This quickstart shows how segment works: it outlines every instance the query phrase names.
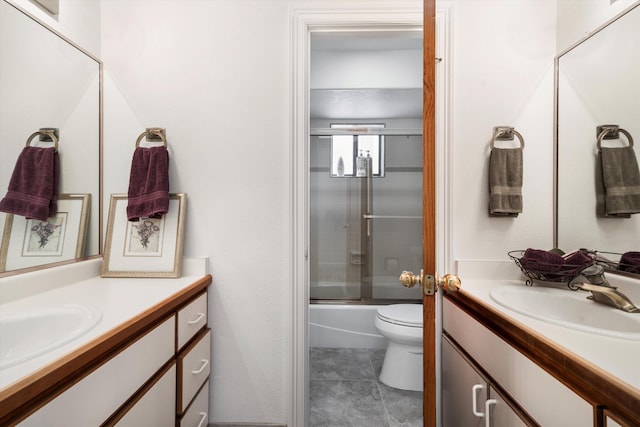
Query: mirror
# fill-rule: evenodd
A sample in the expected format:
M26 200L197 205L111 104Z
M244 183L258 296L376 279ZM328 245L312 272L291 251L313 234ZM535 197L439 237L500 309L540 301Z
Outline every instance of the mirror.
M0 196L5 197L17 159L32 134L42 128L57 128L59 132L58 148L60 169L58 190L61 195L58 210L66 215L59 246L44 252L27 246L29 230L42 226L30 224L25 218L0 212L1 265L5 266L0 272L0 277L63 262L70 262L100 253L100 239L101 101L101 62L52 30L7 2L2 0L0 6ZM30 145L48 145L37 136L31 139ZM40 232L40 244L47 243ZM54 233L48 241L53 243ZM63 225L55 224L60 231ZM87 232L82 240L84 227Z
M597 208L596 190L599 165L597 153L597 125L614 124L627 131L636 142L634 148L637 158L640 139L640 85L636 84L640 72L640 46L637 42L640 32L640 7L635 6L556 58L557 143L557 172L556 247L566 250L586 248L604 252L607 258L618 261L620 254L631 251L640 251L640 214L633 214L626 217L605 217ZM628 139L621 133L619 138L602 141L602 147L620 147L629 146Z

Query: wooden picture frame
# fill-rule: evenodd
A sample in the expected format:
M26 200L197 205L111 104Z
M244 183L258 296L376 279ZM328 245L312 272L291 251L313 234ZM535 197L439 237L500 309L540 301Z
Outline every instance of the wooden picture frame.
M128 221L126 210L128 202L127 194L111 194L101 277L155 277L176 278L181 276L185 219L186 211L186 193L171 193L169 197L169 212L158 219L148 218L141 218L138 222Z

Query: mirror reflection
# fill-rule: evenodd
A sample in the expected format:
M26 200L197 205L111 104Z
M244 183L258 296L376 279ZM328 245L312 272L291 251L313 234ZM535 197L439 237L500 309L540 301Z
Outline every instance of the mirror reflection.
M640 45L636 42L640 33L640 7L636 6L557 58L557 178L556 247L569 249L585 248L598 251L616 263L622 254L640 251L640 214L633 208L621 214L613 209L610 195L615 193L616 187L607 187L609 181L619 181L616 185L636 198L640 196L634 188L633 168L625 163L629 158L629 151L617 161L610 163L604 149L630 150L637 156L637 142L634 147L630 140L640 141L640 87L637 83L637 77L640 73ZM606 137L602 134L602 125L617 125L626 132L608 131ZM598 149L598 136L602 136L600 143L603 148L601 155ZM609 200L609 211L605 205Z
M100 82L101 62L5 1L0 1L0 198L5 197L17 162L29 140L29 146L52 147L52 141L43 129L57 128L59 173L58 178L58 216L42 221L0 212L0 276L25 269L96 255L100 252Z

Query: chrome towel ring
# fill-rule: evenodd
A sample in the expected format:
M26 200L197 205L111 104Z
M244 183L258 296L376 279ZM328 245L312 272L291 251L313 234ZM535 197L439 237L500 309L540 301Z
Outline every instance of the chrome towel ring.
M40 129L29 136L26 142L26 146L30 146L31 141L34 137L39 135L49 137L53 143L54 145L54 149L57 153L58 149L58 137L57 137L54 129Z
M607 139L619 139L619 132L626 136L630 147L633 147L634 144L633 139L630 133L624 129L621 128L617 125L601 125L597 127L597 147L599 151L601 148L601 144L602 140Z
M502 126L494 127L494 132L493 137L491 141L491 149L495 148L495 141L509 141L514 140L514 136L517 137L520 142L520 149L523 150L525 145L524 140L521 134L512 127Z
M137 138L135 146L137 148L144 137L156 137L153 139L147 138L148 141L153 140L158 140L158 139L162 140L164 147L167 147L167 142L165 134L165 128L148 128Z

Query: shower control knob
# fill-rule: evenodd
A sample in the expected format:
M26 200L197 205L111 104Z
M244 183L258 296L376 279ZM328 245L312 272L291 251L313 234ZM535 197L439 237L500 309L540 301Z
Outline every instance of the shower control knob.
M407 288L411 288L417 284L422 288L424 281L424 273L422 269L419 275L415 275L413 272L407 271L403 271L399 278L400 282L403 286Z

